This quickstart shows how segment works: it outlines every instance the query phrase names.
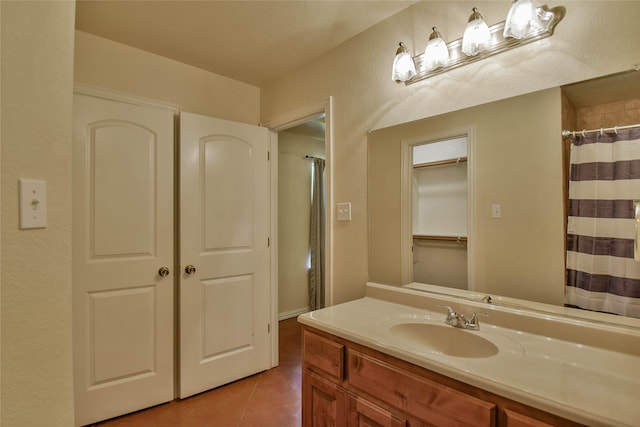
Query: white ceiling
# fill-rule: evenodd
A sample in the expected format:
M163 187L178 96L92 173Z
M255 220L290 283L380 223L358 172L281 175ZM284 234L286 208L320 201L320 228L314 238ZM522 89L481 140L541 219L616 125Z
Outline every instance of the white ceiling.
M292 0L232 1L204 0L197 1L185 0L170 1L158 0L78 0L76 4L76 29L87 32L257 86L313 59L416 2L416 0Z

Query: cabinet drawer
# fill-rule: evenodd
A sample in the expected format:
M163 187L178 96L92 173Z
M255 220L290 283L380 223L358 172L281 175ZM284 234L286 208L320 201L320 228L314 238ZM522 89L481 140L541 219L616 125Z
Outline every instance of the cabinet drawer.
M407 413L439 427L470 426L476 427L487 426L494 426L496 421L496 405L482 400L429 380L354 350L349 350L348 357L348 381L350 385Z
M344 345L318 335L305 329L303 336L303 359L305 363L305 367L339 382L344 378L344 359L345 349Z
M554 427L554 425L532 418L511 410L505 409L506 425L508 427Z
M348 404L349 422L349 427L407 427L407 421L404 417L392 414L392 413L375 405L356 395L350 395Z

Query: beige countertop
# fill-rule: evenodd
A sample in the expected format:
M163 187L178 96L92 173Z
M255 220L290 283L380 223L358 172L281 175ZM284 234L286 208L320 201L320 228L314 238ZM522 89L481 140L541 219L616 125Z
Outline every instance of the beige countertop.
M301 315L298 320L302 323L486 390L577 422L592 426L640 426L640 331L633 328L597 324L548 315L485 305L398 288L369 284L364 298ZM454 327L456 335L473 334L493 343L500 351L488 357L460 357L448 355L423 345L419 335L408 333L398 325L410 323L444 325L446 310L438 304L453 306L460 313L483 312L489 314L480 318L480 331L465 331Z

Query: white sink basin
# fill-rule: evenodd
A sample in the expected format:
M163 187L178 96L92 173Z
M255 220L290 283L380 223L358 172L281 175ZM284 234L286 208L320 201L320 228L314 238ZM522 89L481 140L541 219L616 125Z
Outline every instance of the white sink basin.
M444 325L428 323L400 323L390 327L390 333L397 338L405 339L412 346L416 346L425 351L441 353L450 356L469 358L485 358L493 356L499 353L499 348L492 342L482 337L475 332L453 327L448 325Z

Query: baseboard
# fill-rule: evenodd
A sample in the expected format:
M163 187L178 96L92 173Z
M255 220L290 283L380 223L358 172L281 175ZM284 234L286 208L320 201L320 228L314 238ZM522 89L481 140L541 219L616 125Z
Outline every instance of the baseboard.
M279 313L278 316L278 321L280 321L292 318L309 311L309 307L308 306L306 307L297 309Z

